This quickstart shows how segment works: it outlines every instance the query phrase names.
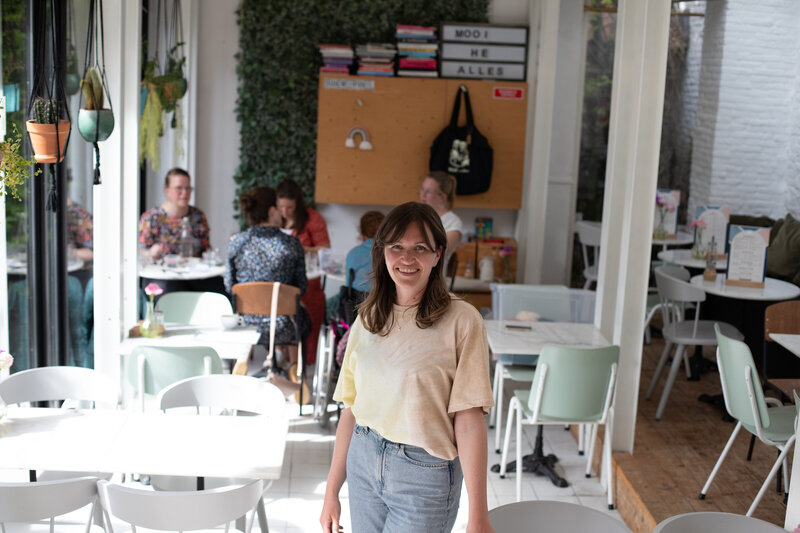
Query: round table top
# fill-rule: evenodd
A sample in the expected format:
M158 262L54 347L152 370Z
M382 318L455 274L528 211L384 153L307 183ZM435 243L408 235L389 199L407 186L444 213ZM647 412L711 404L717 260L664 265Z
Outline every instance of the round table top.
M26 261L9 259L7 262L7 274L21 276L26 276L28 272L27 263ZM68 260L67 268L68 272L74 272L81 269L84 265L84 262L76 259Z
M139 267L139 276L141 277L159 280L195 280L204 279L221 276L226 272L226 265L210 265L200 262L192 262L188 266L176 267L168 267L154 264Z
M758 288L729 285L725 285L725 274L718 274L715 281L705 281L702 275L697 275L691 278L691 283L704 289L707 293L724 297L744 300L767 301L775 301L793 299L800 295L800 287L791 283L769 277L765 278L765 284L764 288Z
M691 249L674 249L672 250L663 250L658 252L657 256L659 260L689 268L700 269L705 269L707 260L692 258ZM725 271L727 268L727 259L716 259L715 264L716 270Z
M663 239L652 239L652 245L656 246L659 245L664 247L665 250L667 246L680 246L694 243L694 234L684 231L679 230L676 237Z

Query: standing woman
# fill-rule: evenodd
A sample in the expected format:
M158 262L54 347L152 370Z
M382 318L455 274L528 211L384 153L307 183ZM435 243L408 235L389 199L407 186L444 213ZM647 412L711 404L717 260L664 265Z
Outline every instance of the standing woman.
M298 238L306 252L316 253L320 248L330 248L330 242L326 223L322 216L315 210L306 206L301 189L297 183L290 179L285 179L277 186L277 205L283 220L283 228L291 231L292 235ZM325 296L321 285L320 278L309 280L307 290L301 299L311 317L311 331L306 343L307 354L306 360L309 364L316 362L317 342L320 329L325 317Z
M320 522L325 533L338 532L341 511L338 494L346 478L348 483L352 531L404 532L408 531L449 532L455 523L463 478L469 495L468 532L490 532L486 491L487 440L484 416L493 403L489 377L488 343L482 319L474 306L449 294L442 273L441 259L447 239L439 217L431 207L410 201L393 209L380 225L372 250L374 284L352 328L334 399L345 404L338 426L334 451Z
M446 233L447 243L444 255L445 260L443 266L445 270L450 256L461 241L462 235L462 220L452 211L457 183L455 177L443 171L432 171L425 178L420 189L420 202L431 206L439 216Z

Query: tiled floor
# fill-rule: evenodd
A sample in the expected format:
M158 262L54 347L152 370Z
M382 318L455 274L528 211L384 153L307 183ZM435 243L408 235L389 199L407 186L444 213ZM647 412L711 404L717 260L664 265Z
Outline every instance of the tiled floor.
M321 511L326 479L333 451L335 426L332 422L326 429L308 415L299 418L296 404L287 402L287 411L291 418L282 476L265 492L265 504L271 533L316 532L320 530L318 521ZM560 426L549 426L544 429L545 453L555 453L559 458L559 469L570 484L567 488L554 487L548 480L526 473L523 482L523 499L541 499L571 502L601 510L619 519L617 511L608 511L604 492L596 475L587 480L584 475L585 464L584 457L577 454L577 446L572 436ZM498 474L488 472L488 503L490 508L515 501L515 479L513 473L501 481ZM454 531L465 531L467 516L467 494L464 488L459 513ZM340 496L344 531L350 531L347 487L345 483ZM24 481L27 473L0 470L0 481ZM523 435L526 451L530 451L535 428L526 426ZM84 511L79 511L61 519L73 523L81 523L88 514ZM490 453L489 465L499 462L499 456L493 452L493 430L489 430ZM126 530L122 524L115 524L115 530Z

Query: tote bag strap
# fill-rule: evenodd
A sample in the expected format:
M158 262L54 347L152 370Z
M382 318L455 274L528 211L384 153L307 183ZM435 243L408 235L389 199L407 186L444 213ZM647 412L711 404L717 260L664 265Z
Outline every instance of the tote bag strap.
M458 120L460 112L460 106L462 93L464 98L467 122L467 136L466 140L469 145L471 142L471 135L474 128L474 122L470 100L468 90L466 86L462 84L459 88L455 98L453 109L451 116L450 125L451 128L456 128L458 124Z
M453 128L457 127L460 112L460 108L461 96L462 92L466 93L466 86L461 85L455 97L452 114L451 113L450 127Z

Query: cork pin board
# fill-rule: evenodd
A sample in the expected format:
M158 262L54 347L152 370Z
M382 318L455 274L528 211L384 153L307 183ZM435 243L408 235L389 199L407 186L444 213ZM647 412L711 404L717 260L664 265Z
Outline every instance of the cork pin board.
M489 141L494 151L494 163L490 190L481 194L456 197L455 207L519 209L521 205L528 95L528 84L520 82L411 78L393 78L331 75L320 76L316 165L316 201L324 203L392 205L417 199L422 179L427 171L432 141L449 122L455 95L462 83L469 89L476 126ZM360 149L364 135L355 127L366 131L371 149ZM459 125L466 123L463 104ZM350 132L355 132L354 142L346 144Z

